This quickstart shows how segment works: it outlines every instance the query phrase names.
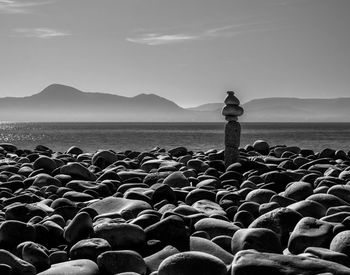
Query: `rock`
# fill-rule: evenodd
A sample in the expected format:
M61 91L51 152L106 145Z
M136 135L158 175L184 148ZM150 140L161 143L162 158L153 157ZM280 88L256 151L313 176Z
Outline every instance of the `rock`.
M80 163L74 162L75 163L70 163L60 167L60 172L67 175L72 176L73 179L80 179L93 181L96 180L96 176Z
M58 250L59 251L55 251L50 254L49 257L51 265L68 261L68 255L66 251L62 251Z
M333 195L329 194L313 194L307 198L307 200L311 200L317 202L321 204L327 209L331 207L340 206L349 205L348 203L337 197Z
M161 262L170 256L174 255L181 252L179 250L172 246L168 245L159 251L149 256L144 258L144 260L146 264L148 272L152 272L157 271Z
M32 186L36 186L40 188L46 186L53 185L58 187L62 187L62 183L56 178L53 177L49 175L44 173L39 173L41 174L36 175L33 183Z
M127 218L131 215L135 217L142 211L147 209L151 209L151 206L147 203L143 201L132 200L123 198L109 197L100 200L95 202L82 209L87 212L93 216L97 216L97 215L106 217L111 216L119 215L124 216L128 215Z
M276 233L280 239L282 246L287 243L289 236L290 232L292 232L295 226L302 217L299 213L293 210L286 208L280 207L282 208L275 209L267 213L260 216L250 224L249 228L265 228L270 229Z
M36 216L43 217L44 217L49 213L47 213L52 211L53 210L48 207L44 209L49 210L46 212L42 207L32 204L20 203L16 203L7 207L5 213L5 218L8 220L15 220L23 222L27 222L32 218Z
M146 235L144 230L140 227L136 225L124 223L102 223L94 227L94 237L99 238L106 239L113 249L122 250L130 250L141 251L146 244Z
M95 153L92 158L92 164L97 166L103 169L118 160L118 158L116 154L110 151L106 150L102 150Z
M37 274L40 275L99 275L100 273L97 264L90 260L86 259L78 259L80 260L75 260L67 261L59 263L53 265L48 269L40 273Z
M199 237L190 237L190 251L197 251L207 253L216 257L220 259L227 265L231 264L233 259L233 255L222 248L213 242L209 240Z
M233 235L231 243L231 250L234 255L240 251L249 249L253 249L262 252L278 253L282 253L282 247L279 238L275 232L269 229L263 228L250 228L248 229L240 229Z
M185 199L185 203L188 205L192 205L196 202L202 200L206 200L210 201L215 202L216 195L215 192L203 189L193 189L195 190L191 190L186 196Z
M167 245L171 245L181 251L189 250L189 233L187 230L183 219L175 215L171 215L148 227L145 230L148 240L155 239L159 240L163 243Z
M328 247L331 240L333 236L333 226L329 223L310 217L304 217L298 222L290 236L288 244L288 249L291 253L296 254L302 253L306 248L311 246L318 247L324 247L324 248Z
M227 269L225 265L221 260L216 257L206 253L193 251L189 252L184 252L173 255L167 258L163 261L159 267L158 271L158 275L214 275L227 275Z
M14 144L10 143L0 143L0 147L6 151L9 152L14 152L18 150L16 146Z
M197 201L191 206L195 209L199 211L208 215L209 216L215 214L226 216L226 212L220 207L220 205L214 202L207 200L200 200L198 201Z
M37 272L40 272L45 270L49 268L50 266L50 262L49 257L41 246L37 244L32 242L29 242L23 246L22 253L22 259L27 262L35 266Z
M350 256L350 230L346 230L337 234L332 240L330 244L330 249L333 251L346 254L349 258Z
M267 155L269 153L270 147L268 143L266 141L262 140L256 140L253 144L253 146L254 150L260 153L260 154Z
M11 267L12 269L13 274L26 275L35 275L36 271L35 267L31 264L21 259L9 252L3 249L0 249L0 262L1 264L5 264Z
M76 146L71 146L67 151L68 155L69 154L79 155L83 153L83 150Z
M12 271L12 267L6 264L0 263L0 274L5 275L9 275L13 274Z
M246 200L249 201L255 202L261 204L269 202L272 196L276 195L276 192L266 189L257 189L250 191L246 197Z
M315 201L309 200L301 200L303 201L296 202L292 204L287 206L287 208L291 209L298 212L299 213L303 216L306 217L311 217L319 219L325 215L327 209L321 204Z
M346 275L350 274L350 269L342 265L332 262L310 257L285 255L270 253L263 253L252 250L245 250L237 253L232 264L231 271L231 275L249 275L262 274L295 275L299 274L308 275L314 275L324 273L328 273L340 275Z
M350 185L335 185L331 187L330 187L327 193L333 195L350 204Z
M177 188L176 187L180 188L188 186L190 186L189 180L184 176L182 172L178 171L176 171L171 174L164 179L163 183L173 188Z
M350 258L345 254L337 252L335 252L331 250L326 248L316 247L307 247L304 252L306 253L310 253L316 256L321 259L329 261L338 263L350 267Z
M63 235L65 239L68 243L76 243L76 242L89 236L93 231L93 227L92 220L89 214L85 212L79 212L73 219L65 229L64 231L64 235Z
M312 195L313 193L313 189L311 184L307 182L297 181L299 182L294 182L288 185L288 186L284 192L284 195L285 197L293 199L297 201L303 200Z
M204 218L195 223L194 227L196 231L204 231L208 233L211 239L215 237L223 235L232 237L235 232L240 228L232 223L226 221L213 218Z
M33 169L36 170L42 169L50 173L55 169L57 168L57 166L56 162L52 159L46 156L41 156L34 161L33 165Z
M97 261L98 266L101 271L105 273L102 274L115 274L123 272L136 272L137 274L144 275L146 274L147 268L145 262L141 256L137 252L129 250L121 250L117 251L108 251L103 253L98 256Z
M1 247L12 248L10 247L15 247L20 243L26 241L35 241L35 234L36 236L35 228L31 225L18 221L12 220L8 220L10 221L4 221L0 226L0 243Z
M75 260L76 259L89 259L93 261L96 261L98 255L99 255L104 252L112 250L111 246L105 239L99 238L90 238L88 239L80 240L72 246L69 253L71 258L71 259Z
M169 154L175 157L178 157L186 155L188 152L187 148L183 147L175 147L177 148L173 148L169 150L168 151Z

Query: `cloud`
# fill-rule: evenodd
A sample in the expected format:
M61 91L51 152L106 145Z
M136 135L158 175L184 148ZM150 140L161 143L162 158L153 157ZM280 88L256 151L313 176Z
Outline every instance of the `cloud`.
M27 1L21 0L0 0L0 14L20 14L29 13L31 7L44 5L49 4L55 2L53 1L47 1L37 0Z
M167 33L146 33L133 37L129 37L125 39L130 42L151 46L171 44L191 41L192 40L207 40L221 38L228 38L247 33L252 32L259 32L270 31L280 29L284 27L280 25L277 27L268 25L273 22L267 22L261 23L253 22L251 23L244 23L227 25L219 27L188 33L184 32L171 34Z
M15 33L12 37L23 37L32 38L47 39L51 38L67 36L71 35L71 33L57 30L48 28L16 28L18 29L14 29Z
M130 42L147 45L152 46L157 45L172 44L181 42L185 41L194 40L198 38L198 37L193 35L177 34L157 34L151 33L149 34L145 34L138 37L130 38L125 39Z

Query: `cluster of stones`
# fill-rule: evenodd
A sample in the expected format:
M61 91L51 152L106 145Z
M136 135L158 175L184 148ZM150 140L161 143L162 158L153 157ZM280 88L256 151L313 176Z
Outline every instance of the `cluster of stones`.
M77 147L72 147L63 153L55 152L44 146L38 146L33 150L22 150L11 144L0 144L0 274L35 275L83 275L114 274L169 275L182 274L186 275L315 274L350 275L350 157L345 151L326 149L320 152L289 146L270 146L264 141L258 141L241 149L239 161L225 168L223 150L211 150L204 152L192 152L181 146L168 151L158 148L145 152L101 150L93 153L85 153Z

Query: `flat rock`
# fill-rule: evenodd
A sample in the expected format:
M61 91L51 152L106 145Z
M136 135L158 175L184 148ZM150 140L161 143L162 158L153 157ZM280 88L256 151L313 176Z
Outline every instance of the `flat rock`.
M108 197L101 200L95 202L84 208L84 210L90 213L90 211L96 215L102 215L106 217L113 216L117 214L123 216L132 214L135 218L141 211L153 208L147 202L122 198Z
M55 264L53 265L48 269L40 273L37 274L39 275L99 275L100 273L97 264L90 260L86 259L80 259L78 260L73 260Z

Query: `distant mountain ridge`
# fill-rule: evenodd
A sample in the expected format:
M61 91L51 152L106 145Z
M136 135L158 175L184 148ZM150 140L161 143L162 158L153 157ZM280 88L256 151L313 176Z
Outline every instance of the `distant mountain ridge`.
M221 114L222 103L210 103L191 108L183 108L171 101L155 94L142 94L132 97L128 97L105 93L88 93L69 86L58 84L52 84L36 94L25 97L10 97L0 98L0 121L36 122L140 122L223 122L224 119ZM252 100L242 105L245 111L244 115L239 120L243 122L350 122L350 97L348 98L320 99L278 98L265 98Z

